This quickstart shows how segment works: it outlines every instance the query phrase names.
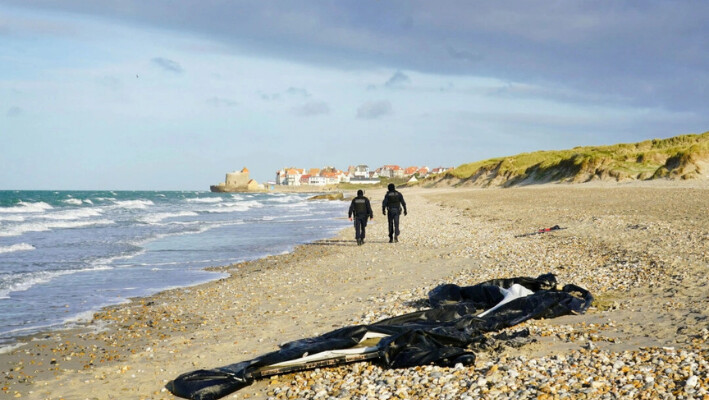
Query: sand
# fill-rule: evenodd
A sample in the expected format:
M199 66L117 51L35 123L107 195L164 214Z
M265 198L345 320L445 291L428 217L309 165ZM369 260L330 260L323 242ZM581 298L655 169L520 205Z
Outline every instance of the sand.
M403 189L410 215L402 217L400 243L388 244L385 219L379 207L384 191L369 191L376 217L368 226L366 244L356 246L353 229L345 229L334 238L298 247L293 253L219 268L232 276L192 288L170 290L103 310L82 327L27 338L21 347L0 355L0 392L9 398L50 399L174 399L163 385L182 373L201 368L213 368L243 360L277 349L278 343L314 336L342 326L369 322L425 307L426 292L441 283L473 284L487 279L555 273L561 283L573 283L589 289L598 300L586 314L524 323L536 341L519 349L503 349L480 356L475 368L463 372L474 382L477 374L490 374L490 365L521 356L526 360L540 360L571 354L591 358L598 354L618 355L669 348L707 359L709 316L709 181L669 182L661 183L550 185L508 189ZM331 381L343 374L360 374L359 367L346 366L323 372L295 374L253 384L227 398L289 398L284 389L305 376L314 381ZM709 386L706 365L674 379L700 398ZM589 398L622 389L612 378L607 385L590 385ZM559 224L563 230L525 237L516 235ZM436 367L434 373L454 377L462 372ZM548 392L534 388L529 397L542 397ZM326 398L339 396L325 385ZM419 398L413 387L406 398ZM642 387L634 394L629 397L642 397ZM671 383L667 393L677 392Z

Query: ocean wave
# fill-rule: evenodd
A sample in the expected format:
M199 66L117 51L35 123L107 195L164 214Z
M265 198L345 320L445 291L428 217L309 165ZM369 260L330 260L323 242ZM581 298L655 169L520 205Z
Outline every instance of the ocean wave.
M31 203L20 201L17 206L9 207L0 207L0 213L40 213L53 208L52 206L44 202Z
M5 299L9 298L11 293L25 291L37 285L46 283L58 277L77 273L112 269L111 267L105 266L97 266L93 267L71 270L45 271L32 272L15 274L4 277L0 281L0 299Z
M117 262L115 261L122 260L128 260L135 257L145 254L146 250L138 243L131 243L130 245L135 247L133 249L125 251L124 253L119 255L97 259L92 261L90 265L93 265L96 270L107 269L112 269L115 267L119 267L133 264L128 264Z
M20 243L15 245L7 246L0 246L0 254L21 251L26 251L33 250L36 248L35 247L29 244L25 243Z
M26 345L26 343L14 343L12 344L4 345L0 345L0 354L4 354L9 353L13 351Z
M74 209L55 212L42 215L41 218L47 219L58 220L73 220L94 217L101 215L102 211L98 209L94 208L85 208L83 209Z
M62 200L63 203L71 205L75 205L79 206L84 204L88 204L92 205L94 203L89 199L83 199L85 200L73 198L69 198L69 199Z
M151 224L157 223L169 218L172 218L188 216L198 216L197 212L187 211L180 211L182 212L166 213L157 213L145 216L139 219L140 221Z
M279 203L287 203L300 202L303 200L302 197L298 196L291 195L287 195L285 196L275 196L269 199L269 201Z
M150 200L115 200L114 202L117 207L129 209L144 209L155 204Z
M246 211L252 208L256 208L263 207L262 203L256 200L248 200L246 201L230 202L217 204L217 207L206 209L201 211L212 213L222 213L239 212Z
M20 222L24 222L25 218L24 216L16 215L1 215L0 213L0 221Z
M69 198L71 199L62 200L62 202L67 204L74 205L82 205L82 200L73 198Z
M101 220L77 221L58 221L36 222L27 223L9 227L0 232L0 236L8 237L11 236L19 236L28 232L42 232L59 229L67 229L78 228L101 225L107 225L115 223L115 221L107 219L99 219Z
M187 202L194 203L218 203L223 201L224 199L220 197L210 197L208 198L194 198L186 199Z

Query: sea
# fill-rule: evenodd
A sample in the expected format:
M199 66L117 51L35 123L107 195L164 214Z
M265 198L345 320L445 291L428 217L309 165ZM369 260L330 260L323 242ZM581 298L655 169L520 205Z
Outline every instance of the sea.
M348 205L340 201L308 200L312 193L217 193L194 191L0 191L0 349L12 347L19 337L68 327L89 319L101 307L127 302L129 298L149 295L167 289L190 286L221 278L226 274L204 270L210 266L220 266L290 252L295 246L330 237L350 224L345 218Z

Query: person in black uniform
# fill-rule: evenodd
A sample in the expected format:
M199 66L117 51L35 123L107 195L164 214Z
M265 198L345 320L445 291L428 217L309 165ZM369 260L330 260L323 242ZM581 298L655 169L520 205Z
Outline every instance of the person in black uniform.
M364 244L365 234L365 230L367 223L367 218L373 219L373 214L369 199L363 196L364 194L363 190L357 190L357 196L352 201L349 209L348 216L351 222L354 214L354 223L356 239L358 245Z
M388 186L388 191L385 195L382 205L382 211L384 215L387 215L387 209L388 212L389 243L398 242L398 237L400 233L399 226L399 219L402 207L404 215L407 215L407 208L402 194L395 190L395 185L391 182Z

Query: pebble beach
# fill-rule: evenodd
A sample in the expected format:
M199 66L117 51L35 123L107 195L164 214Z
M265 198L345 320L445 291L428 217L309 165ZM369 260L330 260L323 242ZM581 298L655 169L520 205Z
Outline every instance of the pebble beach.
M382 190L368 192L375 214L363 246L357 246L351 227L334 237L297 247L293 252L234 265L212 267L231 276L191 288L174 289L104 309L82 326L29 337L0 355L0 397L32 399L175 399L164 386L182 373L197 369L209 369L246 360L277 349L279 343L315 336L343 326L367 323L428 307L427 292L440 284L472 285L489 279L554 273L561 284L572 283L590 290L596 300L585 314L529 321L508 329L509 333L530 332L523 344L491 338L490 345L477 350L476 365L447 368L430 366L391 370L366 362L283 375L260 381L225 398L236 399L709 399L709 180L683 182L598 183L498 189L446 188L402 188L410 213L401 219L400 243L388 243L386 217L381 214ZM564 229L522 237L518 236L557 225Z

